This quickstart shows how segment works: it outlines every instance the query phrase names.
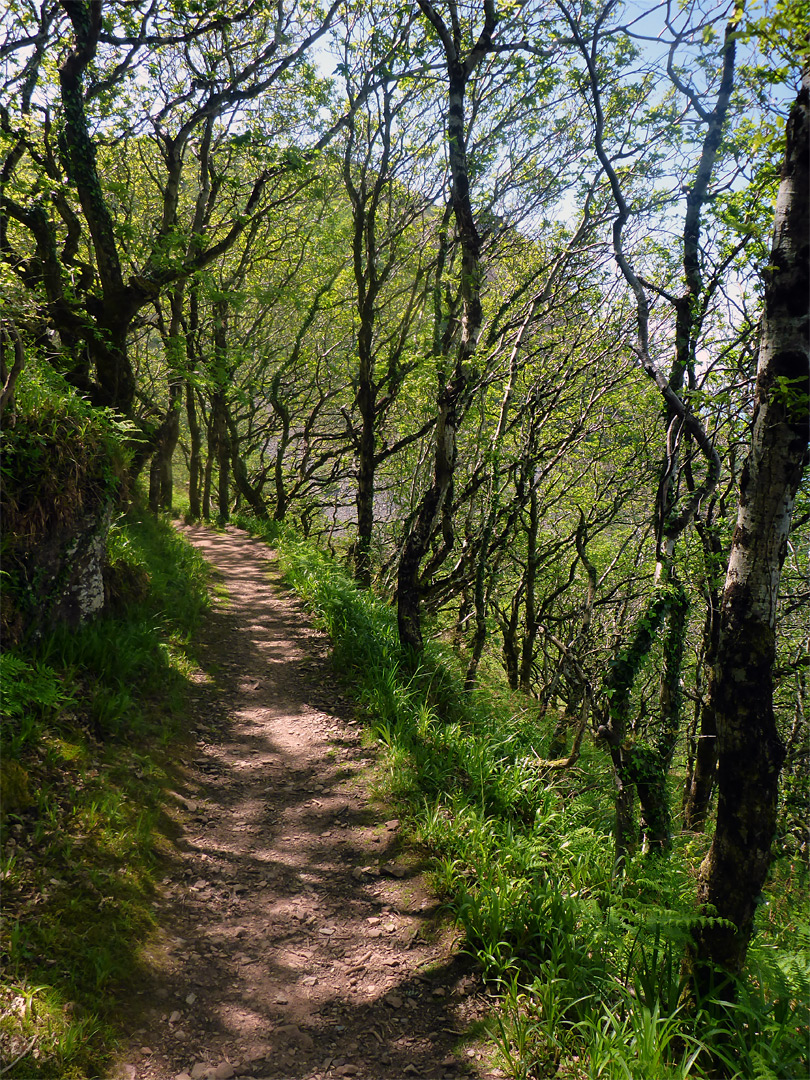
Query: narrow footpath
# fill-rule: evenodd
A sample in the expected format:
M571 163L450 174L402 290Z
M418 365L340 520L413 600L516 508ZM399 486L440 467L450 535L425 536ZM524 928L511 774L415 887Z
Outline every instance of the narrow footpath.
M129 1040L116 1075L121 1080L229 1080L232 1076L277 1079L500 1077L468 1029L486 1013L486 998L424 883L418 857L400 847L400 826L368 795L374 761L330 663L328 641L281 583L270 549L239 529L218 533L191 526L182 530L216 568L216 599L202 636L202 666L195 678L191 721L170 810L172 837L159 899L158 928L145 959L144 978L128 1006Z

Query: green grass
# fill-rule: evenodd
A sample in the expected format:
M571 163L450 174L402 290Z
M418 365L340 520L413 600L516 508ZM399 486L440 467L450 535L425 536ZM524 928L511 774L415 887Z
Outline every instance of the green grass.
M3 656L3 806L0 860L4 894L0 947L4 972L0 983L0 1050L7 1080L73 1078L100 1076L116 1039L110 1012L115 998L137 977L140 951L153 923L154 887L166 823L162 809L165 787L170 783L168 747L180 729L189 674L193 667L191 637L208 603L206 564L166 523L135 513L117 522L110 536L109 613L76 631L56 630L26 651L10 651Z
M554 722L537 717L536 704L497 688L464 692L462 666L449 650L431 642L417 671L400 656L393 607L358 590L340 566L283 528L242 518L240 522L277 546L288 582L301 594L333 638L336 668L349 674L370 734L382 747L386 797L394 800L409 834L432 855L433 883L465 934L466 948L479 963L483 979L501 992L502 1010L490 1029L503 1069L516 1079L555 1076L642 1080L710 1076L795 1078L808 1075L807 1035L810 970L807 960L807 872L794 859L789 872L778 863L775 873L782 886L762 909L759 931L735 1005L719 1003L692 1016L682 1008L681 958L696 920L695 909L696 872L708 842L706 837L676 836L670 859L651 862L640 857L631 862L620 890L612 881L612 780L606 758L593 744L586 745L576 767L561 774L542 771L534 751L547 743Z

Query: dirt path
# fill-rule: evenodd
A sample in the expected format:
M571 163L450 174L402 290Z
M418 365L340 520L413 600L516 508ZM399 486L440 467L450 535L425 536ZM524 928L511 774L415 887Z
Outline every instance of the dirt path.
M459 1037L486 1007L466 963L454 953L451 934L438 928L435 900L426 892L415 857L400 851L399 826L368 798L372 752L361 746L360 728L340 691L328 658L329 644L280 584L267 548L235 528L221 534L189 527L185 534L215 566L228 599L218 599L203 636L203 671L199 674L187 753L181 763L173 814L177 834L163 882L158 934L132 1008L132 1036L118 1073L122 1080L223 1080L235 1076L302 1078L350 1077L373 1078L496 1076L473 1039L460 1045Z

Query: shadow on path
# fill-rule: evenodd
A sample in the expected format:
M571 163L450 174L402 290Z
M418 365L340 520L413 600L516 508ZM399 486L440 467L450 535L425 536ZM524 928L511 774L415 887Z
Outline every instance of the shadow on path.
M238 529L217 533L200 527L181 530L216 567L220 592L203 632L186 753L180 762L172 815L179 833L166 864L155 938L143 958L142 978L131 1013L137 1017L119 1075L127 1080L225 1080L232 1076L312 1078L351 1076L371 1078L495 1076L475 1040L463 1034L487 1009L468 963L454 952L451 932L438 921L436 901L425 889L417 856L401 850L398 824L367 796L373 752L367 750L329 662L329 643L285 590L279 588L270 549Z

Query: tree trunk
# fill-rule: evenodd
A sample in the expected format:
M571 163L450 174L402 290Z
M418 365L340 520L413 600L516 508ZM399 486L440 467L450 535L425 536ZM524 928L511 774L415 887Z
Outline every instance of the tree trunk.
M10 321L6 323L0 322L0 420L7 408L11 417L11 427L14 421L15 384L25 364L25 352L22 339L14 325ZM11 341L13 345L14 359L10 369L6 366L5 357L6 341Z
M687 797L684 807L684 830L696 832L704 832L716 778L718 754L717 749L717 733L714 710L707 702L700 710L700 728L695 748L693 769L689 782ZM711 674L707 693L712 696Z
M704 829L715 784L717 765L717 734L714 710L711 704L714 666L716 661L720 626L720 590L715 584L717 562L722 553L722 546L716 529L708 522L697 527L703 547L707 581L705 589L706 611L703 632L703 655L698 667L707 672L707 699L702 702L699 711L699 730L692 742L683 811L683 826L686 831L700 832Z
M218 507L217 520L218 524L223 525L227 523L230 517L230 455L225 445L219 454L218 465L217 503Z
M611 659L605 685L605 692L609 702L609 722L598 729L599 736L607 740L613 762L617 792L615 846L615 867L620 871L627 855L633 850L636 840L631 810L633 784L638 791L646 824L657 836L661 833L662 797L665 803L664 764L659 753L648 747L633 744L628 733L628 723L632 689L637 675L652 647L659 630L671 609L677 604L680 593L673 585L656 590L645 609L636 621L630 643Z
M766 279L754 422L748 459L741 477L738 512L722 601L718 653L710 701L716 715L718 742L718 806L715 836L700 873L699 900L703 914L718 915L724 922L699 929L691 963L698 992L706 992L716 967L735 977L741 971L752 932L757 904L769 868L776 821L778 780L785 752L775 724L772 689L778 587L792 518L795 495L807 462L810 385L810 341L808 337L810 281L810 70L805 71L802 89L788 119L786 156L777 204L771 262Z
M167 511L171 509L173 498L173 456L180 436L180 413L184 382L183 373L187 367L188 360L186 339L183 333L182 319L186 286L180 281L172 290L169 298L171 314L169 327L163 334L168 371L168 407L158 433L150 478L150 485L153 477L157 488L155 495L156 507Z
M634 807L635 807L635 788L626 780L620 759L614 758L614 780L616 787L616 798L615 802L616 814L614 828L614 878L620 878L624 871L626 860L635 853L637 842Z
M530 501L529 524L527 532L527 563L525 577L525 617L519 676L519 688L525 693L530 693L537 629L536 592L536 583L539 560L537 548L540 523L539 518L539 508L535 481L530 479Z
M127 414L131 411L135 392L135 376L128 356L127 337L130 323L139 305L131 289L125 286L117 248L112 218L103 193L97 167L96 150L91 138L85 109L84 74L95 58L102 21L102 4L70 4L62 0L62 5L71 20L74 33L73 47L59 67L60 90L64 114L64 147L70 163L70 172L90 231L103 298L91 296L88 301L88 312L93 324L91 332L84 334L89 354L95 366L99 390L96 403L113 407Z
M360 358L357 404L361 415L361 427L358 454L358 466L356 500L357 516L357 534L355 548L355 580L361 588L369 588L371 583L371 549L373 533L376 459L376 396L377 390L373 377L373 361L370 341L359 348Z
M171 511L173 499L173 458L180 434L180 396L182 392L182 386L178 384L175 391L172 395L174 399L171 405L160 453L161 462L159 499L161 508L166 511Z
M240 443L237 424L230 410L226 410L226 414L233 475L238 495L244 498L257 518L265 521L268 517L268 509L261 492L261 485L255 486L250 481L245 463L241 456L239 447Z
M518 637L520 606L520 589L517 594L513 597L508 616L501 619L502 642L502 659L510 690L517 690L519 682L519 641Z
M202 501L202 515L205 520L211 520L211 500L213 477L214 453L212 439L212 426L209 418L208 429L208 446L204 471Z
M484 25L476 44L464 60L458 53L459 44L430 0L418 0L420 10L437 32L444 50L448 83L446 118L446 142L452 182L451 197L461 252L460 290L462 305L459 333L451 378L439 387L433 481L420 503L413 526L405 540L398 569L397 584L398 625L400 644L420 654L423 648L421 625L421 598L423 583L420 577L420 567L439 522L442 528L442 545L430 565L435 570L453 547L453 531L450 508L457 453L457 434L467 406L470 386L475 374L473 365L483 318L481 298L481 241L476 227L471 200L466 145L465 95L467 83L477 66L492 48L492 37L496 23L494 8L486 4Z
M230 515L230 442L226 425L224 391L218 391L213 395L211 417L211 449L216 460L218 472L217 497L217 519L220 524L226 524Z
M663 854L671 848L672 833L671 816L666 783L678 737L682 707L681 677L686 637L686 622L688 611L688 598L680 583L671 575L669 588L673 597L667 612L664 640L664 657L660 685L660 719L654 749L636 747L634 764L638 793L643 813L642 825L647 849L654 854Z
M150 467L150 482L149 503L151 511L156 513L160 510L170 510L173 498L173 472L172 463L180 432L180 409L182 390L182 381L176 377L172 377L169 386L169 403L166 414L155 437L155 450Z
M680 513L678 491L682 465L682 441L687 448L693 439L668 399L665 404L666 448L656 501L656 581L669 582L677 593L669 610L664 638L664 663L660 683L660 721L656 739L657 769L653 757L646 761L639 795L644 811L645 840L651 852L665 852L671 845L671 819L666 790L666 781L681 724L682 698L680 687L689 600L673 574L675 545L719 477L719 458L707 455L707 474L698 492L693 488ZM675 356L668 387L680 397L686 379L691 390L695 388L695 356L708 297L704 292L700 256L701 219L720 146L734 82L736 55L736 20L726 26L721 82L715 108L705 116L706 130L697 169L687 194L683 236L683 272L687 291L676 300Z
M440 408L433 483L422 499L416 520L405 541L398 568L397 581L397 600L398 634L401 645L419 654L424 650L421 626L421 599L422 585L419 572L421 563L428 550L431 538L452 484L456 455L456 434L458 418L455 402L449 402L445 409Z
M213 374L214 388L211 398L210 447L216 458L218 469L218 509L217 520L221 525L226 523L230 516L230 473L231 451L227 420L227 387L230 375L227 356L228 344L228 302L224 299L218 299L212 304L214 353L213 362Z
M190 439L189 474L189 513L192 519L197 520L201 517L201 492L203 468L202 461L202 439L195 398L195 392L191 384L186 383L186 408Z
M371 583L371 548L373 532L376 459L376 411L378 387L376 382L374 344L376 317L376 303L380 285L377 262L379 254L376 239L376 216L379 199L386 180L390 146L390 102L387 91L384 95L384 121L380 128L382 155L377 174L369 192L365 172L358 190L351 176L351 155L355 148L353 137L348 141L344 166L344 183L352 201L353 215L353 257L358 325L358 361L356 405L360 414L360 433L356 448L358 460L356 500L357 516L357 532L354 550L355 579L360 588L369 588Z
M151 513L158 514L160 507L159 503L160 487L160 464L158 455L156 454L151 458L149 473L149 488L148 503Z
M561 758L566 754L567 748L567 738L568 730L572 723L572 717L567 710L558 714L552 733L546 755L550 759L556 759Z
M268 396L268 400L275 414L281 422L281 430L276 443L273 462L273 470L275 497L274 521L284 521L288 506L288 502L284 478L284 459L290 439L291 419L289 409L281 396L281 379L282 371L275 373Z

